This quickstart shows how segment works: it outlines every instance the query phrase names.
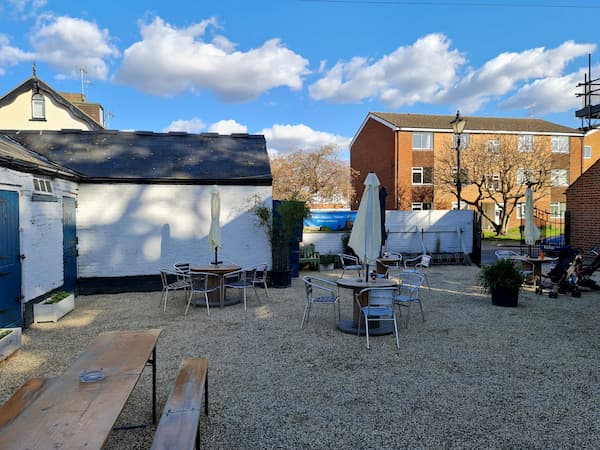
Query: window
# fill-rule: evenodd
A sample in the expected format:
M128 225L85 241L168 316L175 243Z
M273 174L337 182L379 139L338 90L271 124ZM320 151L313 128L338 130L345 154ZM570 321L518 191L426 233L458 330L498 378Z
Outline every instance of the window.
M518 202L516 206L516 218L519 219L524 219L525 217L525 203L521 202Z
M535 171L532 169L526 170L520 167L517 171L517 183L521 185L527 184L527 182L533 182L535 177Z
M43 95L39 93L36 93L32 95L31 103L32 105L32 119L37 120L45 120L45 100Z
M533 135L519 135L518 140L518 150L521 152L529 152L533 151L533 147L534 137Z
M412 167L412 185L419 185L432 184L433 176L433 168L427 167Z
M496 191L500 189L500 175L496 174L494 175L486 175L485 178L485 184L487 188L488 189L492 190L496 190Z
M469 209L467 203L461 200L461 210ZM451 208L452 210L456 210L458 209L457 207L458 203L459 202L455 201L451 203Z
M554 153L569 153L569 136L552 136L551 141L551 151Z
M431 210L432 208L432 203L426 202L412 202L412 210Z
M470 184L469 183L469 178L468 169L461 167L461 176L460 180L462 185ZM452 170L453 178L453 184L456 184L456 179L457 169L455 166Z
M51 180L43 178L38 177L34 177L33 180L34 189L34 193L38 194L49 195L53 195L53 189Z
M592 155L592 147L588 145L587 145L583 147L583 158L586 159L591 159Z
M550 214L551 218L558 219L563 218L566 210L566 203L562 202L551 202L550 205Z
M470 135L468 134L461 134L460 144L460 148L461 150L466 149L469 147L470 141ZM457 135L453 133L452 138L452 148L455 149L457 148Z
M433 132L413 132L413 149L424 150L433 150Z
M500 150L500 142L497 140L488 140L487 147L488 148L488 152L494 154L498 154Z
M552 169L551 174L551 185L554 186L567 186L569 185L568 174L568 170L566 169Z

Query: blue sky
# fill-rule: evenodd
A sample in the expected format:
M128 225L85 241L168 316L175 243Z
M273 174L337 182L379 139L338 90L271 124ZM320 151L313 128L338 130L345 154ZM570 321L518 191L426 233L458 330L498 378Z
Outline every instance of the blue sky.
M454 114L457 109L467 115L541 118L576 128L581 123L573 116L581 101L574 96L588 66L588 54L592 54L592 76L599 77L597 31L600 1L577 2L564 0L528 1L272 0L176 0L166 1L0 0L0 96L29 77L35 60L38 76L62 93L82 91L81 67L86 71L84 87L88 100L104 105L109 128L127 130L210 132L243 132L264 134L271 153L284 153L299 149L311 150L330 143L340 149L340 157L348 158L347 146L369 111L438 114Z

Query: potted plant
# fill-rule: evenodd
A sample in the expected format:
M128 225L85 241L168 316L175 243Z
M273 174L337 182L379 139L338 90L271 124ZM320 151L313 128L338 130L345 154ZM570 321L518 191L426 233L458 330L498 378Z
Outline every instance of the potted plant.
M518 302L518 296L520 288L524 278L520 268L515 261L508 259L500 259L491 264L483 266L479 274L479 282L485 292L491 294L493 305L502 306L516 307Z
M21 328L0 328L0 361L1 361L7 358L13 353L19 349L22 345L22 332Z
M270 241L272 253L272 263L271 282L273 287L291 287L290 259L290 247L295 241L298 230L302 230L303 223L303 219L308 216L309 210L303 202L293 201L280 201L275 208L269 208L255 199L254 213L257 218L258 225L264 228Z
M74 294L66 291L57 291L51 296L38 303L34 304L34 320L36 323L43 322L55 322L74 309L75 303L74 298Z
M326 254L324 255L320 255L320 270L322 271L333 270L337 257L338 256L330 254Z

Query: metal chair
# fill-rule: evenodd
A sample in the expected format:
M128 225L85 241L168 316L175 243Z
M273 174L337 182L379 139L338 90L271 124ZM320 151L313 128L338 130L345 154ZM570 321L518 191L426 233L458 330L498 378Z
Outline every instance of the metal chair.
M370 349L369 328L369 322L374 321L393 321L397 348L399 349L399 338L394 304L397 287L385 287L383 288L367 288L363 289L355 295L355 301L360 309L360 314L358 326L357 335L360 335L361 326L362 322L361 318L364 318L365 330L367 341L367 348ZM360 300L364 295L368 296L367 305L362 307Z
M427 274L431 261L431 256L425 253L417 256L409 259L404 259L404 272L414 272L423 275L425 283L427 284L428 290L431 290L430 285Z
M255 280L256 268L252 268L247 268L228 273L223 276L223 284L225 291L229 288L232 289L238 289L242 291L244 305L244 309L247 309L247 288L253 288L255 293L258 305L260 301L254 282Z
M423 321L425 321L424 313L420 296L420 288L424 280L423 275L415 272L408 271L400 273L399 277L399 284L396 288L395 298L394 299L399 308L400 316L401 314L401 307L407 307L407 312L406 325L408 328L408 322L410 318L410 305L413 303L418 303L421 311Z
M265 262L255 267L256 270L255 275L253 282L254 286L264 287L266 295L266 297L269 297L267 276L268 274L268 266Z
M357 270L359 278L361 275L363 269L363 265L360 262L359 258L355 256L346 254L338 254L342 268L342 272L340 278L344 276L345 271L350 270Z
M218 292L221 296L221 278L218 274L205 272L191 272L190 276L191 284L191 289L184 315L187 315L190 304L194 294L197 293L203 294L205 299L207 311L207 315L210 315L208 293Z
M185 275L173 270L165 269L160 269L160 273L162 285L162 289L161 302L163 305L163 312L166 312L166 306L168 298L169 291L183 290L185 291L191 288L191 283L189 279L189 275Z
M305 286L307 302L304 313L301 325L303 329L306 320L308 321L312 304L332 304L334 309L334 321L336 305L337 304L338 315L336 324L340 319L339 288L336 283L325 279L311 276L307 276L303 278Z

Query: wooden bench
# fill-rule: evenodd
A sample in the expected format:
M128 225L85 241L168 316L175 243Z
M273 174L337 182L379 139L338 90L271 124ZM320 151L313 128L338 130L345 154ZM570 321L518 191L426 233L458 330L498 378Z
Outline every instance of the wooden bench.
M320 256L319 252L315 251L315 247L314 244L308 244L301 247L300 250L300 256L299 261L300 265L307 264L314 265L315 270L320 270Z
M34 378L25 382L0 408L0 431L4 426L9 424L32 404L35 400L52 382L55 378Z
M176 380L175 385L166 403L153 440L152 449L188 449L199 448L199 422L202 406L202 398L204 393L205 412L208 416L208 381L207 377L208 363L206 358L189 358L182 361Z

